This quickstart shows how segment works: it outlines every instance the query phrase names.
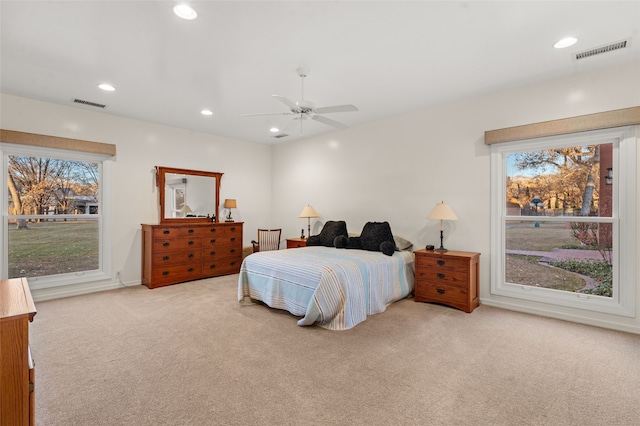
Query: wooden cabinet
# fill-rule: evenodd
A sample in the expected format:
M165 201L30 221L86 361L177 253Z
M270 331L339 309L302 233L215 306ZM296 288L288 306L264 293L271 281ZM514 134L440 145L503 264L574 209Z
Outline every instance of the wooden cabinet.
M432 302L439 303L454 307L469 313L479 306L479 259L480 253L457 251L440 252L435 251L421 250L415 251L415 302Z
M286 240L286 248L288 249L295 248L306 247L306 242L307 242L306 238L290 238Z
M16 279L0 280L0 426L10 426L33 425L35 420L34 373L34 368L29 348L29 324L34 318L36 311L26 277Z
M154 288L182 282L223 275L238 273L242 262L242 222L230 223L181 224L161 225L142 225L142 284L150 288Z

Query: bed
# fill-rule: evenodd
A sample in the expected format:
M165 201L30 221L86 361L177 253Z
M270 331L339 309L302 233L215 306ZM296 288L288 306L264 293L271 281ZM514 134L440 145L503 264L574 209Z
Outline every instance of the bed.
M241 266L238 284L238 301L242 302L248 299L262 302L272 308L286 310L296 316L302 317L297 324L301 326L316 324L329 330L344 330L352 328L371 315L385 311L390 304L406 297L414 290L414 254L410 251L396 251L390 256L375 251L342 249L322 246L254 253L245 258Z

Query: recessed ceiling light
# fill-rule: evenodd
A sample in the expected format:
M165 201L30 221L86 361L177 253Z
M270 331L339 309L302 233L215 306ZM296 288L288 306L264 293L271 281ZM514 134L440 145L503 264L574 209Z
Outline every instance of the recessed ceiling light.
M214 114L213 113L211 110L205 109L201 111L201 114L206 116L210 116Z
M270 132L274 133L279 132L279 128L275 127L271 127L273 128L270 128Z
M99 88L105 91L115 91L115 87L107 83L102 83L98 85Z
M571 46L577 42L577 38L573 37L567 37L560 40L553 45L553 47L558 49L565 48Z
M180 5L176 5L173 9L174 13L179 17L183 19L190 20L196 19L197 18L197 14L195 10L190 7L189 5L183 4L178 4Z

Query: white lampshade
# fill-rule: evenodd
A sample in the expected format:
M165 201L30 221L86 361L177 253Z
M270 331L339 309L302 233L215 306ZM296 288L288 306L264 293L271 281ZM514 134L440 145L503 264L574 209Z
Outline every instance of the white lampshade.
M182 208L179 211L182 213L191 213L193 212L191 208L186 204L184 204Z
M428 219L443 220L458 220L458 218L452 210L449 205L442 202L442 203L437 204L427 217Z
M307 205L301 212L299 216L299 218L318 218L319 214L315 211L313 207L309 205Z

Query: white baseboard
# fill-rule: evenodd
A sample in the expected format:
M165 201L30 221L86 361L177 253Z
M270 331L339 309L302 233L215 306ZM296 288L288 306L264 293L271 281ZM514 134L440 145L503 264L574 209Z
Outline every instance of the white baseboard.
M579 315L540 308L511 303L503 301L488 299L481 299L481 304L485 305L524 313L552 318L572 322L609 329L637 334L640 334L640 325L627 324L601 319L591 318Z
M40 289L36 289L31 291L34 302L38 302L92 293L101 291L112 290L125 287L140 285L140 281L135 282L128 282L124 283L116 282L97 282L74 284L46 288Z

